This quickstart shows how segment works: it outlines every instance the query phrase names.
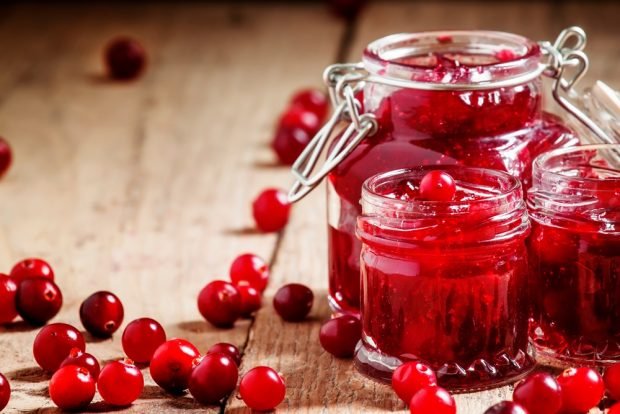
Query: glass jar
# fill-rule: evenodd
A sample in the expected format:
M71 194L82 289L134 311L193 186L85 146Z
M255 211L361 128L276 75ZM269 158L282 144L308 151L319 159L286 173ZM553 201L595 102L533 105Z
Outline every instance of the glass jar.
M356 365L363 373L388 382L394 369L403 362L422 360L437 372L440 385L455 391L470 391L488 388L515 381L529 372L534 364L528 341L527 261L525 240L529 232L529 223L520 181L510 175L496 170L456 167L440 167L457 181L457 193L453 201L426 201L418 196L420 179L437 166L393 171L377 175L365 182L362 192L362 214L358 220L358 235L361 241L362 341L356 352Z
M531 281L534 315L530 329L531 339L543 358L553 363L602 365L620 361L620 144L614 145L594 145L553 151L536 158L533 169L533 186L528 196L528 206L532 220L532 234L528 244L532 273Z
M359 202L363 182L373 174L420 165L459 165L490 168L505 171L523 180L525 188L529 187L532 161L536 156L551 149L576 145L578 140L559 118L542 110L542 53L538 43L514 34L483 31L454 31L395 35L380 39L368 45L363 56L363 68L356 69L366 71L363 89L356 94L357 99L364 99L359 112L372 114L376 120L376 132L362 140L328 175L329 277L330 303L335 312L357 313L360 305L360 242L355 238L356 219L361 211Z

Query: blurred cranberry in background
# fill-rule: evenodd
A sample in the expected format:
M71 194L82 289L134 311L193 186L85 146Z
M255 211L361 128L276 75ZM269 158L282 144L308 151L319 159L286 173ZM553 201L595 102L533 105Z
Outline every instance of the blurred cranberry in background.
M347 19L351 19L357 16L366 4L368 2L365 0L328 0L329 7L334 14L340 17Z

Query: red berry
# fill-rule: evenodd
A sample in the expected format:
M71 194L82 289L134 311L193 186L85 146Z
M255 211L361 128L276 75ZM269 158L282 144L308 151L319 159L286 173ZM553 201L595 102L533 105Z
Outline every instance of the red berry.
M564 371L557 379L562 391L562 413L579 413L586 412L597 405L603 397L605 390L604 382L598 372L591 368L585 367L579 368L570 368Z
M58 407L64 410L78 410L86 408L95 396L95 382L87 369L73 365L63 367L56 372L52 377L49 386L49 393L52 400Z
M16 299L17 285L13 278L0 273L0 324L5 324L14 320L18 313L16 307Z
M288 201L287 194L280 190L271 188L267 189L260 193L253 203L253 213L254 219L259 230L263 232L276 232L282 230L288 222L291 204Z
M107 403L113 406L127 406L133 403L139 397L143 390L144 386L144 380L141 371L135 366L131 360L128 359L123 361L115 361L105 365L97 382L97 388L103 400Z
M229 356L238 366L241 362L241 355L239 349L235 346L231 344L227 343L218 343L208 348L207 355L219 353Z
M514 60L517 58L517 54L515 54L512 50L508 49L503 49L499 51L498 51L495 56L501 62L506 62Z
M608 366L605 371L603 378L606 389L610 397L615 400L620 400L620 363L615 363L615 364Z
M12 152L11 148L8 143L4 138L0 137L0 178L7 172L12 162Z
M329 108L329 103L327 95L323 91L315 89L307 89L297 92L292 98L290 104L291 108L298 107L302 108L313 113L317 116L319 123L324 121Z
M420 183L420 196L427 200L436 201L449 201L453 199L456 193L456 184L452 176L445 172L437 169L426 174L422 179Z
M11 389L10 384L6 377L2 374L0 372L0 411L1 411L7 406L10 399L11 393Z
M352 19L362 10L365 5L367 1L365 0L329 0L330 7L333 13L338 16L345 19Z
M60 366L61 368L70 365L79 366L87 369L96 382L98 378L100 373L100 365L96 358L92 355L84 352L78 348L73 348L67 357Z
M530 412L525 410L522 406L514 402L510 401L503 401L498 403L486 410L484 414L530 414Z
M232 262L230 269L230 276L231 280L234 285L247 284L259 291L263 292L267 285L270 273L269 266L263 259L256 255L247 253L239 256Z
M36 258L27 258L15 264L10 273L10 276L16 279L24 279L38 277L46 278L53 281L55 276L54 272L50 265L44 260Z
M559 412L562 406L562 391L559 384L552 375L545 373L538 373L528 377L516 385L513 394L513 400L521 405L527 410L529 414L554 414Z
M357 344L361 338L361 323L359 319L350 315L343 315L329 320L322 325L319 335L320 342L323 348L331 354L339 358L349 358L353 356Z
M227 328L232 327L236 320L240 317L241 311L241 296L235 286L230 283L219 280L211 282L204 287L199 294L198 299L198 308L203 317L212 324L217 327Z
M241 297L241 315L246 318L251 317L252 314L260 309L262 305L262 298L261 293L252 287L248 285L238 285L237 289Z
M607 414L620 414L620 403L617 403L610 407L610 408Z
M216 404L233 392L236 388L238 377L238 370L236 362L228 356L221 353L206 355L192 371L189 383L189 392L199 403L207 405Z
M56 371L62 363L70 354L72 349L76 348L83 352L85 349L85 342L81 333L71 325L60 323L55 323L46 326L41 329L34 340L33 347L33 354L36 361L43 370L50 372Z
M16 308L20 316L27 322L36 326L44 325L48 321L58 314L62 306L63 298L61 291L58 287L52 280L43 278L28 278L30 279L20 280L15 299Z
M454 399L448 391L440 387L434 386L429 386L424 388L423 388L414 395L411 400L409 406L411 414L456 414L456 404Z
M114 79L121 80L129 80L138 77L142 72L146 65L146 52L140 43L133 39L124 37L115 39L108 44L105 51L105 61L108 71L109 76Z
M124 308L119 298L111 292L103 291L99 291L89 296L81 305L79 313L81 321L86 330L95 336L104 338L112 335L121 326L124 316Z
M163 389L172 393L178 393L187 389L189 380L193 367L194 360L199 356L199 352L194 345L187 341L182 339L171 339L159 346L153 355L150 366L150 373L154 381Z
M276 293L273 299L273 305L276 311L285 321L296 322L304 320L307 316L312 308L314 296L312 290L304 285L295 283L282 286Z
M156 349L166 341L166 334L164 328L155 320L148 318L141 318L133 321L128 324L125 329L122 336L122 344L125 354L131 359L137 363L145 364L149 363Z
M402 400L406 403L410 402L412 397L420 390L425 387L438 385L436 375L432 369L423 363L413 361L405 363L400 366L393 372L391 384L394 390L401 400Z
M259 366L252 369L243 376L239 388L239 392L241 397L247 406L253 410L260 411L267 411L272 410L284 400L286 393L286 387L283 379L274 369L264 366Z
M292 165L301 154L313 137L313 135L304 128L296 127L289 127L279 126L272 142L271 147L275 153L280 163L286 165Z
M280 117L279 128L287 128L291 129L296 128L300 128L306 131L309 135L314 136L319 130L321 126L319 118L315 113L300 106L292 106Z

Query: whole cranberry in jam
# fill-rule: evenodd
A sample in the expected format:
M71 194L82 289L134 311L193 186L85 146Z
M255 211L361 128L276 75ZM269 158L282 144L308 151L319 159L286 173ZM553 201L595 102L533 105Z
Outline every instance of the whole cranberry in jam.
M207 355L219 353L229 356L238 366L241 362L241 355L239 350L236 346L229 343L218 343L208 348Z
M503 401L494 405L485 411L484 414L530 414L530 412L525 410L522 406L517 403L510 401Z
M616 400L620 400L620 362L615 364L611 365L606 368L603 377L605 386L608 394L612 399Z
M4 274L0 274L0 324L5 324L14 320L18 313L15 305L16 299L17 285L14 279Z
M316 89L305 89L297 92L292 98L290 104L290 108L302 108L313 113L317 116L319 123L324 121L327 115L329 107L329 103L327 95L323 91Z
M143 47L137 40L125 37L115 39L108 44L105 51L105 61L110 78L120 80L130 80L140 76L146 65L146 53Z
M194 360L199 356L199 352L195 346L186 340L180 339L171 339L159 346L153 355L150 366L150 374L154 381L163 389L172 393L178 393L184 391L188 386L190 376L193 369Z
M339 358L349 358L353 356L357 344L361 337L361 333L362 329L360 320L354 316L348 315L343 315L329 320L323 324L320 330L319 335L320 342L324 350Z
M12 162L12 152L11 148L8 143L4 138L0 137L0 179L8 170Z
M33 345L33 355L38 365L44 370L49 372L53 372L57 370L65 359L69 356L73 348L76 348L83 352L85 351L85 342L83 336L77 329L70 325L63 323L55 323L46 326L41 329L35 338Z
M559 384L552 375L545 373L538 373L530 376L517 384L513 392L513 400L523 406L529 414L555 414L559 412L562 406L562 391Z
M422 179L420 183L420 196L426 200L435 201L452 201L456 193L456 183L453 177L444 171L434 170L426 174Z
M125 329L122 336L122 346L125 353L128 357L137 363L145 364L149 363L156 349L166 341L166 334L164 328L156 320L149 318L141 318L133 321L128 324Z
M40 277L54 280L55 275L51 266L44 260L37 258L27 258L15 264L10 272L10 276L17 280L31 278Z
M297 159L314 136L307 130L300 127L291 127L279 126L272 141L271 146L278 159L279 163L286 165L292 165Z
M54 373L49 384L49 393L52 400L60 409L70 411L84 409L93 400L95 393L95 381L90 374L88 370L82 367L70 365L63 367Z
M10 399L11 393L11 389L10 384L6 377L2 374L0 372L0 411L1 411L7 406Z
M97 388L103 400L107 403L113 406L127 406L133 403L139 397L143 390L144 386L144 380L141 371L135 366L131 360L111 362L104 366L97 382Z
M87 369L96 382L98 378L100 373L100 365L97 359L93 355L84 352L78 348L73 348L67 357L60 366L61 368L70 365L79 366Z
M414 395L411 400L409 406L411 414L456 414L456 404L454 399L448 391L440 387L434 386L429 386L424 388L423 388Z
M219 353L206 355L192 371L189 383L189 392L199 403L207 405L216 404L233 392L236 388L238 377L238 371L237 364L229 356Z
M240 312L241 316L248 318L254 313L260 309L262 305L262 297L260 292L251 286L242 284L237 286L237 289L241 297L241 308Z
M121 326L124 316L124 308L119 298L111 292L105 291L99 291L88 297L81 305L79 313L81 321L86 330L94 336L103 338L111 336Z
M27 322L36 326L44 325L48 321L58 314L62 306L63 298L61 291L58 287L52 280L43 278L31 278L20 281L17 291L15 299L16 308L20 316Z
M217 327L226 328L232 327L235 322L241 315L241 296L235 286L230 283L219 280L211 282L204 287L199 294L198 299L198 308L203 317L212 324Z
M258 229L263 232L276 232L282 230L288 222L291 206L288 200L286 193L277 189L272 188L262 191L254 201L252 206L253 210L253 216Z
M406 403L410 402L412 397L420 390L425 387L437 385L437 380L436 375L432 369L423 363L413 361L404 363L393 372L391 384L398 397Z
M273 299L273 304L274 308L281 318L290 322L296 322L304 320L308 315L312 307L314 298L312 290L306 286L301 284L293 283L282 286L276 293Z
M253 410L260 411L267 411L272 410L284 400L286 393L286 387L283 379L276 371L269 367L263 366L258 366L246 373L241 380L239 388L239 392L242 399L247 406Z
M605 387L603 379L597 371L588 367L583 367L579 368L570 368L565 370L557 379L562 391L562 413L579 413L586 412L597 405L604 395Z
M247 253L239 256L232 262L230 269L230 276L231 280L234 285L247 284L251 286L260 292L264 291L268 283L270 272L268 264L260 257L253 254Z

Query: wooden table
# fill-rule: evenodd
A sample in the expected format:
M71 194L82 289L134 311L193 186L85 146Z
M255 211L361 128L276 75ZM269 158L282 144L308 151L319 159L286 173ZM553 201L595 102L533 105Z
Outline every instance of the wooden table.
M287 397L277 411L296 412L379 412L406 408L388 388L360 377L349 361L335 359L322 351L317 339L320 322L327 318L324 190L319 189L297 206L285 233L268 235L255 233L249 211L250 201L266 186L287 187L292 179L287 168L276 166L268 145L273 133L274 121L295 89L320 84L322 69L337 59L358 60L367 41L389 33L444 28L484 28L518 32L535 39L552 39L564 27L577 23L587 29L592 69L584 83L601 78L620 88L619 4L535 3L378 3L370 5L352 26L334 17L320 4L229 5L157 4L69 6L21 5L0 8L0 133L10 141L15 151L15 165L0 185L0 262L5 272L18 259L30 256L46 257L53 265L65 297L63 309L55 319L80 326L77 309L84 297L97 290L112 290L124 301L127 322L146 315L162 321L170 337L186 337L204 351L216 341L232 341L244 350L242 373L257 365L269 365L282 372L288 383ZM226 279L230 262L240 252L254 252L271 260L273 271L263 308L253 320L240 322L231 330L217 330L202 320L196 308L196 293L211 279ZM14 389L8 412L55 412L47 393L48 378L34 363L30 349L37 330L20 322L0 330L0 370L8 376ZM144 78L128 84L108 82L102 75L101 48L109 38L126 33L141 38L150 53L150 65ZM310 320L297 324L283 323L271 309L271 296L284 282L300 281L314 288L317 299ZM160 413L203 409L188 396L172 398L156 387L145 369L147 384L142 398L125 412ZM458 396L459 413L481 414L488 405L511 396L509 387L483 393ZM109 341L89 340L88 350L104 361L122 357L119 334ZM233 396L221 407L204 408L210 412L247 412L242 402ZM107 408L97 397L90 410L104 412Z

